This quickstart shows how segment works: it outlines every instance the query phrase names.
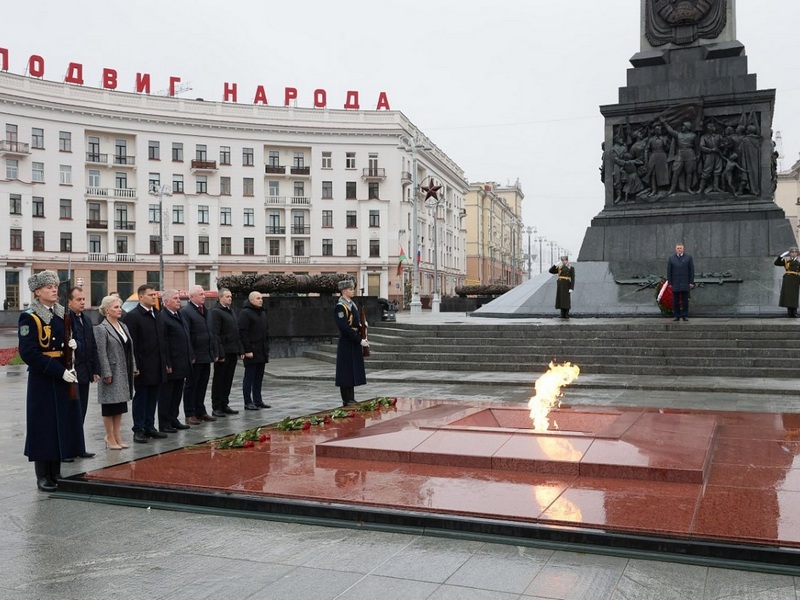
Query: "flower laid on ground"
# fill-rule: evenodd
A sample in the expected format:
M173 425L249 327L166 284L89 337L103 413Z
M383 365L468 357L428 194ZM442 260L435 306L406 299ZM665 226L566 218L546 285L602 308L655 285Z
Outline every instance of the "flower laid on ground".
M238 433L238 434L219 439L212 442L213 447L217 449L249 448L254 447L256 442L265 442L270 440L270 435L261 432L260 428L255 428Z
M285 418L277 425L277 429L285 431L302 430L308 430L313 426L326 425L331 423L335 419L349 418L353 416L352 412L339 409L337 409L329 413L322 415L317 415L305 416L293 419L289 417Z
M656 286L656 298L657 304L663 316L671 316L673 308L673 295L671 286L668 283L666 279L662 279Z
M357 405L356 410L360 412L365 412L378 410L382 407L387 408L396 405L397 400L396 398L382 397L377 397L372 400L363 402Z

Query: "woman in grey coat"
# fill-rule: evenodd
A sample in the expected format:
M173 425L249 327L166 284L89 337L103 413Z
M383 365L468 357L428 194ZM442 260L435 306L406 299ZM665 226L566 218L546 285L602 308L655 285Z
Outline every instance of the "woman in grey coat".
M122 310L122 301L117 295L104 297L100 306L100 312L105 318L94 330L99 358L101 379L98 388L98 402L100 403L106 434L104 439L107 449L120 449L129 447L123 441L121 435L121 416L128 411L127 404L133 396L133 377L138 374L133 351L133 342L127 327L121 322Z

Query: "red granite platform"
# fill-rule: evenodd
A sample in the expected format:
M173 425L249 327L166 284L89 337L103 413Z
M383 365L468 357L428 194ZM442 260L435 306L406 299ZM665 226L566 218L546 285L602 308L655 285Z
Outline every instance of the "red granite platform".
M86 481L266 498L287 498L322 503L560 526L578 526L584 529L670 536L682 539L715 540L800 549L800 415L682 410L667 411L620 408L563 408L553 415L560 429L536 435L526 428L517 404L398 399L397 406L303 431L269 431L272 439L248 449L216 450L210 446L192 447L85 474Z

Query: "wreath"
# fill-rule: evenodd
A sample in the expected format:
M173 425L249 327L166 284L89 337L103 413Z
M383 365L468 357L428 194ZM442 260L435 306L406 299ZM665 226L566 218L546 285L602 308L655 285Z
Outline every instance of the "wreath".
M662 279L656 286L656 302L663 316L671 316L673 311L673 295L672 288L666 279Z

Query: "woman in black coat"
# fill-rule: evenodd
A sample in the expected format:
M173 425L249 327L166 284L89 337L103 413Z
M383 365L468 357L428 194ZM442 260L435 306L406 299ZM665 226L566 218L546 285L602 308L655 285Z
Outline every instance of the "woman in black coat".
M244 409L249 410L256 410L260 408L272 408L264 403L262 397L262 385L265 366L269 359L269 330L266 312L263 308L263 298L261 292L251 292L240 313L238 321L239 334L244 354L244 366L243 387Z

